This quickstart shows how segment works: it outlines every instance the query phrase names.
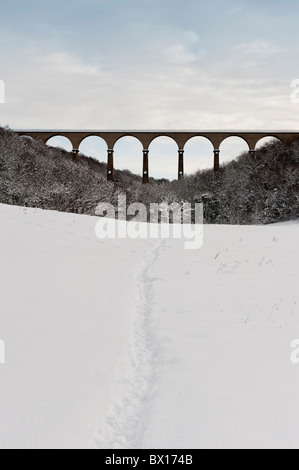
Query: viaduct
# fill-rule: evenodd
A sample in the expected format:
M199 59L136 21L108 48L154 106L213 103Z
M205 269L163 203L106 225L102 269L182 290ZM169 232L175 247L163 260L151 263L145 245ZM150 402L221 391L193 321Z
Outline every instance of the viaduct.
M102 131L75 131L69 130L65 131L61 130L16 130L16 134L23 137L29 137L42 142L46 144L51 138L60 136L68 138L73 147L73 152L75 161L79 161L79 148L82 141L88 137L95 136L102 138L107 143L107 179L112 182L114 178L114 147L117 141L124 137L134 137L140 141L143 147L143 184L149 183L149 146L157 137L170 137L175 141L178 147L178 178L184 178L184 147L189 140L195 137L203 137L209 140L212 144L214 148L214 170L218 171L220 163L220 146L223 141L230 137L239 137L247 143L250 153L254 153L258 142L265 137L272 137L286 143L292 143L299 138L299 132L277 131L202 131Z

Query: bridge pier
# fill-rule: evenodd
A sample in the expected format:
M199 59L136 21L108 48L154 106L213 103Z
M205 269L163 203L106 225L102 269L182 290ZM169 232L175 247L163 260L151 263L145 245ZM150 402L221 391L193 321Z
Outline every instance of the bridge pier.
M214 171L218 171L220 167L220 150L218 149L216 150L214 150Z
M143 152L143 184L148 184L149 182L149 151L148 149L144 149Z
M79 150L77 149L73 149L72 151L73 155L73 159L76 163L79 162Z
M180 149L179 148L178 155L179 153L178 164L178 178L179 180L184 178L184 150Z
M254 150L250 150L249 152L250 156L255 157L256 152L255 148Z
M107 171L107 180L110 181L114 181L114 150L108 149L108 154Z

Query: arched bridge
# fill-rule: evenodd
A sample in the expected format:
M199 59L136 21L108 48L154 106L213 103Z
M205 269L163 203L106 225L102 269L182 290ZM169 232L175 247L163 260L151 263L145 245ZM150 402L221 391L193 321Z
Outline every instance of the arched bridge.
M214 170L218 172L220 161L220 146L223 141L230 137L239 137L247 143L250 152L254 153L258 142L265 137L271 137L276 138L283 142L290 143L299 138L299 132L277 131L273 132L269 131L178 131L77 131L68 130L66 131L58 130L17 130L16 133L20 136L27 136L40 141L47 143L51 138L59 136L68 138L72 145L75 160L78 161L79 157L79 148L82 141L88 137L95 136L102 138L107 143L107 176L108 180L113 181L114 177L114 146L119 139L130 136L134 137L140 141L143 147L143 183L148 183L149 179L149 147L152 141L159 137L170 137L175 141L178 147L178 179L183 178L184 174L184 147L189 140L195 137L203 137L209 140L212 144L214 148Z

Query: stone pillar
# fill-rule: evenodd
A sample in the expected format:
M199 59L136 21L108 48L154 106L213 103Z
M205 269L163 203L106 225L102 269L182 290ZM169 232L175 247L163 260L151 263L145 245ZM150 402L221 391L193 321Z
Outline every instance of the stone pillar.
M114 157L113 159L114 154L114 150L109 149L108 151L108 155L107 172L107 177L108 181L114 181L114 161L113 163Z
M77 149L73 149L72 154L73 152L73 159L76 163L79 162L79 150Z
M148 184L149 182L149 151L148 149L144 149L143 152L143 184Z
M180 179L184 178L184 150L180 149L178 152L179 156L178 163L178 179Z
M218 150L214 150L214 171L218 171L220 167L220 150L216 149Z
M249 151L250 156L255 157L256 151L255 149Z

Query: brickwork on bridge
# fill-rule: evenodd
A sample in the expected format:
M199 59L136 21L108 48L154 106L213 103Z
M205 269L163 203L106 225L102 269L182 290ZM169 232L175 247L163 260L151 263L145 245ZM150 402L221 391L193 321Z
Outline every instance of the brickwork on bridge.
M149 148L151 143L158 137L168 137L174 140L178 147L178 178L184 178L184 149L187 142L194 137L203 137L209 140L214 148L214 170L218 172L220 165L220 147L222 142L230 137L239 137L247 143L249 152L255 152L256 146L259 141L266 137L273 137L287 143L291 143L299 138L299 132L277 131L190 131L83 131L61 130L17 130L16 133L20 136L27 136L40 141L46 144L51 138L60 136L68 138L73 147L74 159L78 162L80 145L84 139L93 136L100 137L106 142L107 148L107 176L108 180L113 181L114 177L114 148L117 141L124 137L134 137L139 140L143 147L143 183L149 183Z

